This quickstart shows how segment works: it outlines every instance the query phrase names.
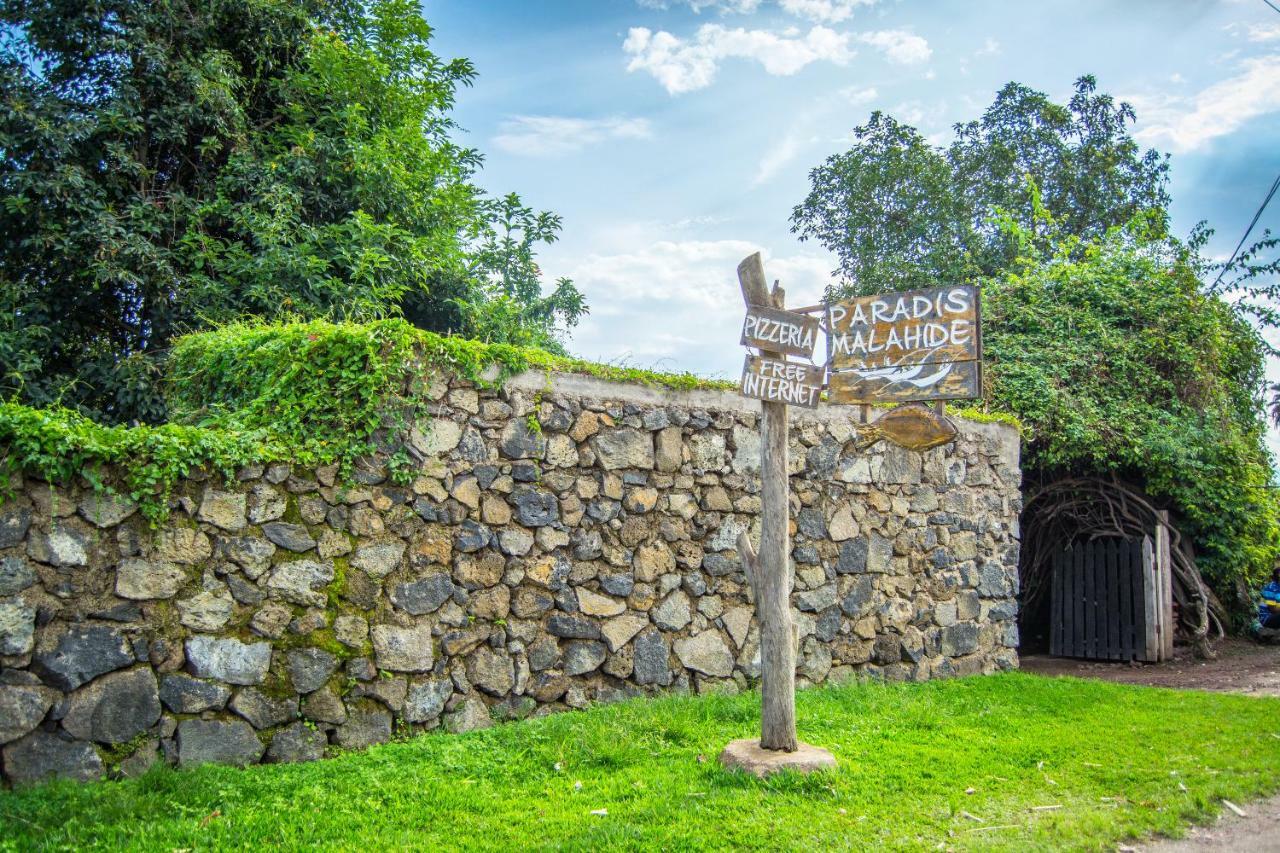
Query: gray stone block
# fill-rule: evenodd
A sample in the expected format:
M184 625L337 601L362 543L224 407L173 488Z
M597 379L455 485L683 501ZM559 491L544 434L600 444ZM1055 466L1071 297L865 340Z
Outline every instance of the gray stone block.
M187 767L207 763L225 764L243 766L258 763L266 749L248 722L241 720L210 720L190 719L181 721L178 725L176 737L178 762L180 766Z

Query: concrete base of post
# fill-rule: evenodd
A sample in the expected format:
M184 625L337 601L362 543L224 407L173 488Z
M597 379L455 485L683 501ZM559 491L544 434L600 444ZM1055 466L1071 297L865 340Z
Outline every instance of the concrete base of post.
M834 756L827 750L800 742L795 753L763 749L758 739L740 739L731 742L720 754L719 761L726 769L746 771L761 779L783 770L806 774L822 770L834 770L838 766Z

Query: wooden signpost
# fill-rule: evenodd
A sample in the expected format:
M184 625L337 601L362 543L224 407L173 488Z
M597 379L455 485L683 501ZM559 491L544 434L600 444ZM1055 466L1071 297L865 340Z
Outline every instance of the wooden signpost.
M760 737L732 741L719 756L722 764L764 776L785 769L805 772L836 766L831 752L798 741L794 706L795 636L790 600L794 577L789 563L788 404L816 408L825 386L830 402L862 404L970 398L981 395L981 346L979 293L975 287L957 286L860 298L797 311L785 311L785 292L776 284L769 290L758 252L743 260L736 269L747 309L740 342L760 351L746 356L740 388L742 395L761 400L761 533L758 553L745 532L736 542L754 598L760 629L762 713ZM860 451L883 439L920 451L953 441L957 430L942 412L913 404L899 407L858 430ZM827 349L826 368L811 363L822 327L810 310L824 311ZM810 360L810 364L788 359L788 355Z

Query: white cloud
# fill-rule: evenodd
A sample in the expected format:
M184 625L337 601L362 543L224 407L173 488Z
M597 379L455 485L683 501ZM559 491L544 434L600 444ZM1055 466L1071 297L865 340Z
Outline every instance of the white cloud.
M921 102L913 100L901 103L893 107L889 112L896 119L907 124L918 127L925 122L926 114Z
M1280 54L1244 60L1241 64L1242 72L1235 76L1215 83L1195 94L1128 98L1137 112L1140 125L1134 137L1147 144L1169 146L1176 152L1186 152L1202 148L1216 138L1233 132L1255 117L1280 110Z
M878 96L878 91L873 87L862 88L854 86L850 86L839 90L837 94L851 104L859 105L871 102Z
M702 10L710 8L723 14L751 14L759 7L761 0L637 0L639 5L646 8L664 10L668 9L672 4L688 6L696 14L700 14Z
M627 71L647 71L672 95L698 90L711 84L722 61L732 58L751 60L760 63L768 74L789 77L813 62L826 61L841 65L846 64L855 54L849 46L851 36L817 25L804 35L726 27L716 24L704 24L690 40L683 39L665 31L654 32L644 27L631 28L623 46L624 52L631 56Z
M998 55L1001 51L1001 44L995 39L989 37L985 39L983 47L977 50L974 55L977 56L991 56Z
M926 39L904 30L883 30L862 33L858 35L858 40L881 50L889 61L900 64L916 64L927 61L931 57L932 52Z
M738 261L762 247L745 240L660 240L618 254L593 254L570 259L556 274L570 277L585 294L592 309L575 331L569 346L576 353L593 359L733 378L740 374L743 352L738 345L743 306L735 272ZM835 265L833 258L815 252L775 258L765 252L765 269L770 281L778 278L787 293L787 304L798 306L819 302Z
M779 142L768 150L762 158L758 166L757 172L752 181L752 186L758 186L768 181L783 167L797 156L801 152L802 140L796 132L788 132Z
M878 0L779 0L780 7L787 13L814 21L825 23L838 23L851 17L856 7L874 5Z
M1257 43L1280 40L1280 24L1272 23L1253 23L1249 24L1239 23L1227 24L1223 29L1234 37L1243 36L1247 41Z
M594 119L539 115L521 115L505 120L493 141L496 146L508 152L530 156L554 156L578 151L588 146L616 139L648 139L653 135L648 119L619 116Z
M851 17L857 7L874 5L879 0L778 0L779 7L788 14L821 23L838 23ZM687 7L696 14L700 14L706 8L724 15L735 14L752 14L759 8L762 0L636 0L639 6L651 9L666 10L675 5Z
M1246 38L1251 42L1264 42L1280 40L1280 24L1253 24L1248 27Z

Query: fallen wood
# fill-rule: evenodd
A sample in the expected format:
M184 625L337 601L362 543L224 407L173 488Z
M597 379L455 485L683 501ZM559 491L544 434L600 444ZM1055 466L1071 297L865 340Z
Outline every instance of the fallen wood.
M1238 806L1226 799L1222 799L1222 803L1237 816L1242 818L1247 817L1247 813Z

